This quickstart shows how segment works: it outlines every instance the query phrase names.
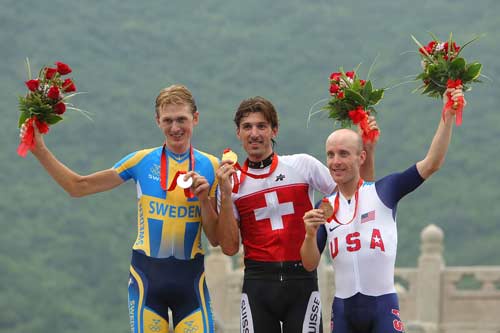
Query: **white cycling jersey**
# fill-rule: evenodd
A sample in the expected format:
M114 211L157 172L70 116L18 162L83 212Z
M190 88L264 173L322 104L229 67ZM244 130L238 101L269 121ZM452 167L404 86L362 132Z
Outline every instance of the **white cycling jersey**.
M395 292L394 283L394 271L397 248L397 232L395 215L397 203L403 196L417 188L424 181L414 166L404 172L390 175L376 182L364 182L359 189L356 218L347 225L340 224L333 220L318 230L318 243L322 243L327 235L326 245L332 259L332 263L335 273L336 297L347 298L359 293L371 296L378 296ZM349 202L339 192L339 208L336 216L339 223L348 223L352 218L357 204L354 196ZM333 207L336 193L328 198Z

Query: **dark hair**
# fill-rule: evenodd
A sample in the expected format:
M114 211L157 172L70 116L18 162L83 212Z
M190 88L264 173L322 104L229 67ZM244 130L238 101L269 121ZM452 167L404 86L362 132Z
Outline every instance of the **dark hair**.
M244 100L241 102L234 117L234 122L239 129L242 118L247 116L249 113L253 113L257 112L261 113L264 117L271 125L272 129L278 128L279 125L278 120L278 116L274 106L270 101L260 96L256 96Z

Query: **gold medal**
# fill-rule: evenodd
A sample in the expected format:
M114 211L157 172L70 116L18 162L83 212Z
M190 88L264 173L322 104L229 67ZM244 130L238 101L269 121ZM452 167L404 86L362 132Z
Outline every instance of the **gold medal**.
M237 160L237 154L230 149L231 148L226 148L223 153L222 157L222 161L226 160L230 160L232 163L232 165L236 164Z
M322 210L323 210L325 218L326 219L330 218L333 214L334 210L332 206L327 198L323 198L321 203L318 208Z

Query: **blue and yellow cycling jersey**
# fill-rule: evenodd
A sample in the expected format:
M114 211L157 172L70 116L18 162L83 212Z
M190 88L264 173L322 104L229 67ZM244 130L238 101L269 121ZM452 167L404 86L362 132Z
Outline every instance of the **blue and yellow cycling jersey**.
M138 234L133 249L141 252L150 257L161 258L173 257L183 260L192 259L198 254L204 254L201 244L201 209L197 197L187 198L183 189L178 186L172 191L165 192L160 185L160 162L162 147L158 147L139 151L129 154L117 163L113 167L124 181L133 178L136 184L138 203ZM219 164L216 157L194 149L195 172L205 177L210 185L210 197L215 196L216 183L215 170ZM190 156L189 151L179 156L173 154L167 150L168 162L168 168L167 189L178 171L188 171L190 163Z

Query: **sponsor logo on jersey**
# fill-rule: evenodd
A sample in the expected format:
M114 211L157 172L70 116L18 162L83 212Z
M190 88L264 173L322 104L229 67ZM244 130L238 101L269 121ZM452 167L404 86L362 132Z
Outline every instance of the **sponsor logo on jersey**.
M142 205L139 205L138 208L139 213L139 217L138 236L135 245L143 245L144 243L144 231L145 227L144 222L144 216L143 212Z
M311 293L303 326L302 332L313 333L320 332L321 314L321 303L320 296L319 292L316 291Z
M129 303L129 317L130 325L132 332L134 332L135 324L135 302L134 300L130 300Z
M242 294L241 303L240 313L241 313L240 321L241 333L252 333L254 332L253 325L253 321L247 295L246 294Z
M156 164L154 164L150 169L148 176L148 178L153 180L158 181L160 180L160 166Z
M185 322L184 333L194 333L198 331L198 327L194 322L194 320L190 320Z
M159 319L152 319L150 324L149 325L149 329L153 332L160 332L162 329L161 320Z
M328 228L330 232L332 232L337 228L341 226L342 225L338 225L334 227L330 227Z

